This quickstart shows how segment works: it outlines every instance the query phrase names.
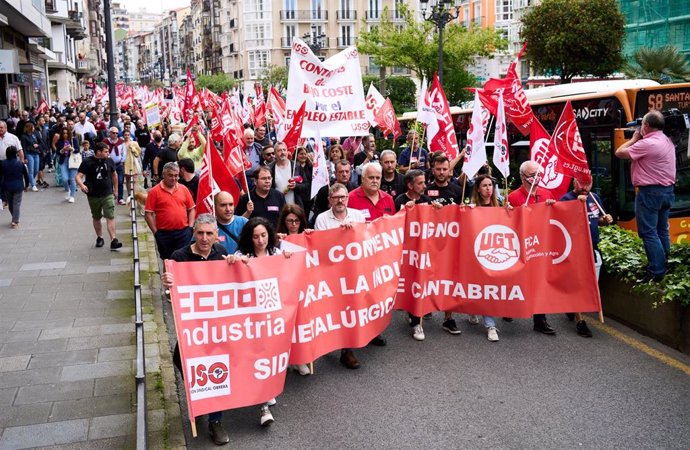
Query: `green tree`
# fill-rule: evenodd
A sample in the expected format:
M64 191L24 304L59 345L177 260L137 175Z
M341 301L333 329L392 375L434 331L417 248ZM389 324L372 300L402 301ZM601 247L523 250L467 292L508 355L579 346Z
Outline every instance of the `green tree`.
M371 27L370 31L361 32L358 39L358 51L373 57L376 64L388 67L402 67L410 69L430 80L438 68L438 35L435 24L425 21L417 22L413 13L402 3L399 10L405 23L402 27L392 21L390 11L385 7L379 25ZM467 28L452 22L444 28L443 41L444 83L451 72L466 71L466 67L473 63L476 56L489 56L495 51L506 47L506 43L499 33L492 29Z
M287 88L288 82L288 67L284 66L270 65L261 72L259 79L265 93L267 93L270 86L274 86L279 91Z
M544 0L541 4L533 8L523 17L521 37L528 42L527 49L527 58L537 72L550 72L560 76L563 83L570 83L574 76L590 75L605 77L620 69L624 63L622 48L625 35L625 20L622 14L617 0Z
M235 80L227 74L219 73L220 74L206 75L199 75L195 80L195 87L199 90L205 88L217 94L220 94L225 91L231 90L235 84Z
M651 79L663 84L673 82L690 80L690 68L684 56L680 53L676 47L670 45L659 48L642 47L636 50L633 56L633 62L626 65L624 72L628 78L640 78Z
M415 95L416 87L414 82L411 78L404 76L390 76L386 78L386 86L385 91L380 91L380 77L375 75L365 74L362 78L364 94L367 94L370 85L373 81L375 87L378 89L384 98L389 97L397 114L400 115L404 112L409 111L414 111L416 108L416 99Z
M151 79L151 80L146 83L145 83L149 88L149 89L153 90L164 87L164 83L161 81L157 79Z

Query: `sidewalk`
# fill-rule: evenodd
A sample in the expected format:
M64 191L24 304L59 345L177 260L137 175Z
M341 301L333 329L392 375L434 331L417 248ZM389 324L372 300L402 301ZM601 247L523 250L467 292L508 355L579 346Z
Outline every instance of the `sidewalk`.
M37 447L119 449L135 447L136 426L134 313L131 226L128 206L117 207L117 235L125 246L111 253L104 223L105 248L95 248L95 238L86 197L78 192L76 204L65 203L63 189L54 187L52 174L47 174L51 187L45 191L24 193L19 229L11 230L9 211L0 212L0 369L0 449ZM155 250L144 221L141 217L138 222L142 273L141 277L145 324L149 448L183 448L185 444L181 428L179 404L160 298L158 267Z

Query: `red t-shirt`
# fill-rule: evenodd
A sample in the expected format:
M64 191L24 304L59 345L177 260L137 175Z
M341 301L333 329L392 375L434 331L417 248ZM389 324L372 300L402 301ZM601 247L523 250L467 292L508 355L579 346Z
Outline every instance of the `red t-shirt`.
M365 194L361 186L349 193L348 206L350 208L359 210L364 216L367 222L372 221L384 215L391 215L396 212L393 197L386 192L379 190L379 200L375 205Z
M195 204L189 191L185 186L178 184L172 192L164 191L162 183L157 185L149 191L145 206L145 211L155 213L156 227L161 230L179 230L193 225L188 222L188 210L194 208Z
M508 197L508 200L513 207L522 206L524 205L527 199L529 191L527 191L522 185L520 188L510 193ZM555 200L555 199L549 190L539 187L538 187L533 190L529 200L529 204L533 204L543 202L549 199Z

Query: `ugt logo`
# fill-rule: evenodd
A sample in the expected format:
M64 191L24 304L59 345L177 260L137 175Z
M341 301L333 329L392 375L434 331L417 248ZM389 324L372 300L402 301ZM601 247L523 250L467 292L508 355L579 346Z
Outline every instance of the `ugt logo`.
M194 358L190 358L186 359L188 382L189 382L190 396L192 400L215 397L230 394L229 354L223 355L216 355Z
M477 236L475 240L474 247L475 256L482 266L488 269L498 271L507 269L513 266L519 259L520 249L517 234L509 227L502 225L490 225L482 230Z

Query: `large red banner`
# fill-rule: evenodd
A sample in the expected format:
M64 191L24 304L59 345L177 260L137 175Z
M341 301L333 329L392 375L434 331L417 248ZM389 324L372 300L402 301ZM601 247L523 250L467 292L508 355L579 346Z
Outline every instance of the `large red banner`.
M290 272L292 266L304 267L304 254L298 253L287 259L281 255L250 260L248 264L238 262L230 265L224 261L186 262L180 263L166 259L166 270L174 274L175 282L171 295L184 376L190 418L212 412L262 403L278 395L283 390L296 314L299 277L280 276Z
M386 328L390 322L399 275L399 264L403 249L405 214L400 214L393 216L387 216L367 224L357 224L351 230L337 229L319 231L309 234L293 235L288 237L289 242L306 248L306 264L303 271L296 272L294 266L291 273L304 284L299 295L300 305L297 314L290 359L291 364L308 363L331 351L344 348L358 348L366 345Z
M419 205L407 212L406 235L396 307L420 316L433 311L456 311L471 314L524 318L536 313L591 312L600 310L600 299L596 279L590 233L584 204L580 202L559 202L553 205L539 204L515 208L512 212L501 208L473 208L450 205L438 210L428 205Z

